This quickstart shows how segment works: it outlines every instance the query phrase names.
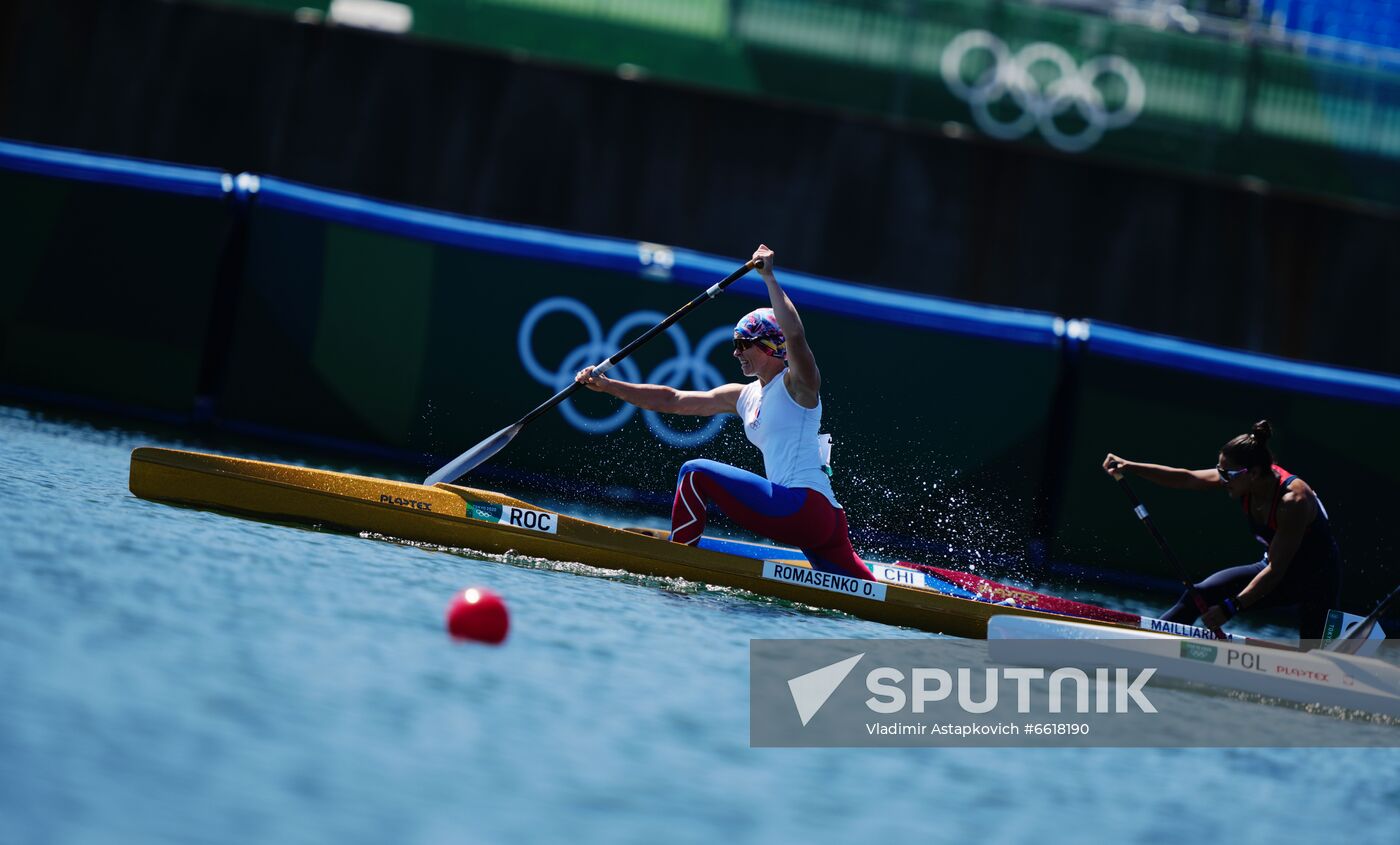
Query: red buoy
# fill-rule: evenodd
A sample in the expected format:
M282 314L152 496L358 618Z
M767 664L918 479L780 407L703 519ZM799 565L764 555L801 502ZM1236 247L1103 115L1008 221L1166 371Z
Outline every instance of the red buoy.
M446 628L454 638L472 640L492 644L499 644L505 640L509 627L509 615L505 604L500 596L489 590L473 587L456 593L446 612Z

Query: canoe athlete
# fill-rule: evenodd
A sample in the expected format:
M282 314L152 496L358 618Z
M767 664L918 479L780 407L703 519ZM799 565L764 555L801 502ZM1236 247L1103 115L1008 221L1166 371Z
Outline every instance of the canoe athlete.
M739 526L778 542L799 547L816 570L874 581L873 575L851 546L845 512L835 497L820 454L818 434L821 423L820 374L796 308L774 278L774 252L763 244L752 254L773 306L754 310L741 319L734 330L733 353L744 376L755 378L747 384L731 383L703 391L680 390L666 385L626 383L593 372L592 366L578 372L577 382L649 411L704 416L731 413L739 415L747 437L762 453L766 477L711 460L690 460L680 467L673 504L671 541L691 545L698 544L706 524L707 505L713 503Z
M1269 421L1260 421L1247 433L1234 438L1221 448L1216 468L1192 470L1128 461L1109 453L1104 462L1105 471L1125 471L1166 487L1194 490L1223 490L1242 505L1252 534L1267 548L1260 562L1220 570L1196 585L1210 608L1200 617L1203 625L1216 628L1245 609L1297 606L1299 611L1299 637L1304 640L1321 640L1329 610L1337 606L1341 579L1340 552L1332 534L1327 513L1316 493L1302 479L1277 465L1267 444L1272 432ZM1197 610L1188 592L1161 618L1189 625L1196 620Z

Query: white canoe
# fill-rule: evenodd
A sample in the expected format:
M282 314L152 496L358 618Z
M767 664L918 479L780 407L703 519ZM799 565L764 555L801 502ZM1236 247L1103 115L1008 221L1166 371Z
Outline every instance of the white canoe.
M1400 718L1400 667L1385 659L1353 656L1323 650L1297 651L1251 646L1228 641L1191 639L1149 632L1107 628L1068 621L995 615L989 620L987 633L992 660L1057 668L1067 663L1082 668L1086 659L1098 666L1112 665L1132 669L1155 668L1162 677L1302 704L1344 708ZM1064 648L1065 639L1079 642L1072 650Z

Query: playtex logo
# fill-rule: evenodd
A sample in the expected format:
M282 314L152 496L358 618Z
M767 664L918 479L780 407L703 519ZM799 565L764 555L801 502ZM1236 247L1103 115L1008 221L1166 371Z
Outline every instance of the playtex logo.
M767 747L931 745L1139 745L1154 721L1162 718L1149 686L1158 670L1151 666L1092 665L1076 657L1057 663L1057 653L1035 665L989 658L986 642L931 638L898 640L753 640L750 649L750 744Z

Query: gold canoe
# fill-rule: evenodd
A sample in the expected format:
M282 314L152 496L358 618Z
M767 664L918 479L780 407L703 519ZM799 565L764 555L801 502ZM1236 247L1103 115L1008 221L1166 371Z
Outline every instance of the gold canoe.
M862 581L813 571L804 560L788 558L764 560L671 543L647 533L604 525L556 513L496 492L442 483L432 486L204 453L141 446L131 453L130 490L140 498L278 521L313 525L498 554L508 552L658 577L681 578L840 611L872 621L969 638L986 638L988 618L1001 613L1053 619L1061 616L949 595L913 584ZM776 555L791 555L784 550L770 549Z

